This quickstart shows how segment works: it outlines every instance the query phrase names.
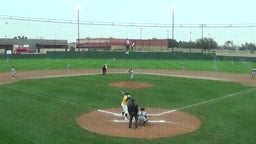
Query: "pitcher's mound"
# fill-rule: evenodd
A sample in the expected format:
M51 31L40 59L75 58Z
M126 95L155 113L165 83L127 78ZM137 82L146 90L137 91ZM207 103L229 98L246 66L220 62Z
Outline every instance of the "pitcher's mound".
M77 120L78 124L85 129L89 131L104 135L122 137L134 138L145 139L154 139L163 137L167 137L176 136L192 132L198 129L201 123L199 119L196 117L187 113L182 112L173 110L162 109L156 108L145 108L149 116L150 121L144 126L140 125L136 130L134 126L134 121L132 128L128 128L128 122L123 120L121 116L122 108L109 108L111 109L100 110L87 113L81 116Z
M110 86L122 88L129 88L134 89L145 88L152 87L153 85L149 83L143 82L128 81L124 82L122 82L110 83Z

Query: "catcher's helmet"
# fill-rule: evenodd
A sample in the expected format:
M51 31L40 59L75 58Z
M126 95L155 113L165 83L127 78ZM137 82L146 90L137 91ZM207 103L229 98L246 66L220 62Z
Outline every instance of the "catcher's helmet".
M140 110L143 111L146 109L142 107Z

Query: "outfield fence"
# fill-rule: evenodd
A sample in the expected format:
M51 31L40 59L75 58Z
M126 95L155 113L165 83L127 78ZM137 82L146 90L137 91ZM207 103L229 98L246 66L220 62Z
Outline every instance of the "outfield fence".
M124 52L115 52L113 51L109 52L103 51L101 52L90 51L86 52L49 52L45 54L16 54L8 55L4 54L0 55L0 59L2 60L11 59L23 59L44 58L95 58L116 59L161 59L188 60L218 60L239 61L249 61L256 62L256 57L251 57L231 56L219 56L214 54L216 53L190 53L170 52L169 53L163 52L128 52L130 53Z

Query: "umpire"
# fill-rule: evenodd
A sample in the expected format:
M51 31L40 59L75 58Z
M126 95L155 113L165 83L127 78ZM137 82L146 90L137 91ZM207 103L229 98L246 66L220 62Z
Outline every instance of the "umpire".
M139 127L138 126L138 115L137 117L138 110L138 106L133 98L132 100L131 98L131 102L128 106L128 111L130 116L129 123L129 128L133 127L132 126L132 122L134 116L135 119L135 128Z

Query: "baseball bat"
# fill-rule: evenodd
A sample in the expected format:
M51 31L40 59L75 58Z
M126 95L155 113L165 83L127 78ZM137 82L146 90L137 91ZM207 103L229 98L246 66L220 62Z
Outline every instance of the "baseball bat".
M130 92L126 91L120 90L121 93L124 94L128 92L128 93Z

